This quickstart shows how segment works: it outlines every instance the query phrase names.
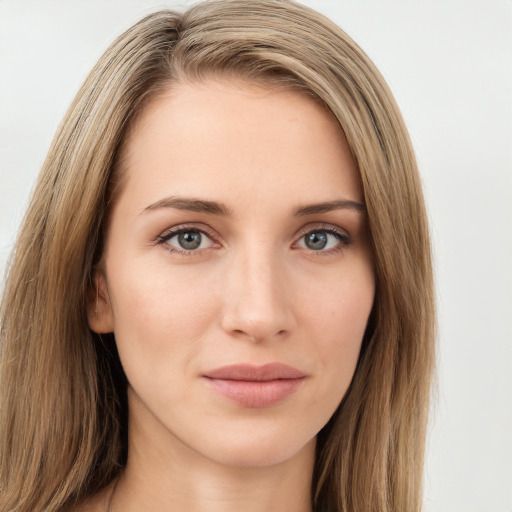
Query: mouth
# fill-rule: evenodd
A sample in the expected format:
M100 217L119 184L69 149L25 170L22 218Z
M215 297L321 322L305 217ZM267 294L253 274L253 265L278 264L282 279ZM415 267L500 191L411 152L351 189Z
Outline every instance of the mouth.
M208 386L230 400L244 407L255 408L269 407L283 401L297 391L306 378L306 374L295 368L279 363L271 363L261 366L257 366L246 364L225 366L206 372L203 376Z

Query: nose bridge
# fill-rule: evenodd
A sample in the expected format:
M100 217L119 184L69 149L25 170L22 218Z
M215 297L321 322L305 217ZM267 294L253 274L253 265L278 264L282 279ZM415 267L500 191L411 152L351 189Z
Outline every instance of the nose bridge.
M272 246L265 244L248 243L244 248L237 251L231 263L226 284L226 296L223 326L226 331L240 335L244 335L256 341L260 341L289 331L292 326L292 312L284 284L285 276L282 259Z

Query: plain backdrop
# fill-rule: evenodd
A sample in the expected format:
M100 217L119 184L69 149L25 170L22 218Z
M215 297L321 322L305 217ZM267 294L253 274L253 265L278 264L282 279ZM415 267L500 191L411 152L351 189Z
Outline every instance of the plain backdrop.
M422 173L433 235L439 316L438 391L433 410L427 453L425 506L426 512L512 512L512 69L510 64L512 3L506 0L457 1L427 0L306 0L308 4L332 18L371 56L390 84L410 130ZM58 123L86 75L108 44L124 29L155 8L188 4L147 0L0 0L0 268L2 272L32 187Z

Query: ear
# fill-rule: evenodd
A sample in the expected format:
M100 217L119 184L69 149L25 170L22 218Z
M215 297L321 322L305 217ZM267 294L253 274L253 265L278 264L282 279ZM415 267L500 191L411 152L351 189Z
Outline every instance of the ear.
M108 292L105 276L103 270L95 270L92 283L87 295L87 318L90 329L99 334L114 332L114 325L112 308Z

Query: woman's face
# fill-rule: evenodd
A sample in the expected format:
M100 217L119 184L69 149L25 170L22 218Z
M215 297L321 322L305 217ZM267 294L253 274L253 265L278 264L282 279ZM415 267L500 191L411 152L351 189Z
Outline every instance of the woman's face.
M164 453L187 453L227 465L262 466L288 460L313 447L315 436L336 410L352 379L374 296L374 277L366 218L358 172L343 133L333 117L312 100L295 92L286 92L229 81L178 84L148 106L127 137L122 153L123 184L112 210L106 238L102 272L97 274L98 302L88 314L92 330L113 331L129 385L130 435L137 438L137 446L151 445Z

